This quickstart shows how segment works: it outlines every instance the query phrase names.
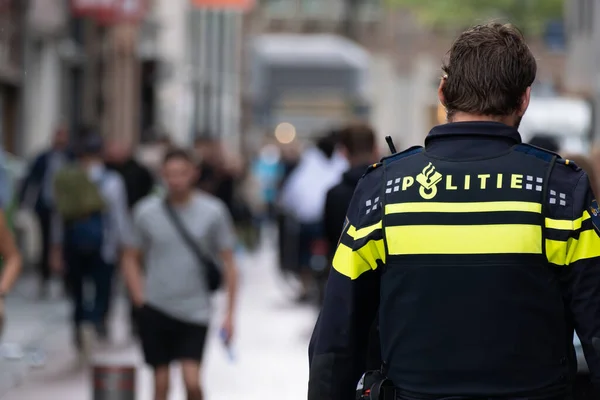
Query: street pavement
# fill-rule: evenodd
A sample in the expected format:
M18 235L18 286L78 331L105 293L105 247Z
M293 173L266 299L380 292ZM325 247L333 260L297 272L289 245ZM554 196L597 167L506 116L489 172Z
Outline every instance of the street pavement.
M306 398L308 374L307 345L316 317L316 310L310 306L299 306L293 303L289 288L279 277L274 249L266 247L254 254L239 256L241 283L235 341L231 358L218 339L219 318L222 314L224 299L222 293L215 297L216 314L207 345L204 367L202 372L208 400L300 400ZM20 282L14 295L7 300L8 318L2 341L5 358L0 357L0 400L92 400L92 393L90 368L77 367L77 359L71 347L71 330L68 320L68 306L63 299L42 302L31 300L34 290L33 278L26 278ZM94 354L95 365L137 366L137 400L152 400L151 373L144 365L137 344L128 338L127 308L125 300L120 296L115 307L110 344L100 344ZM171 391L171 400L185 399L182 382L179 376L173 375ZM13 344L18 344L25 354L16 354Z

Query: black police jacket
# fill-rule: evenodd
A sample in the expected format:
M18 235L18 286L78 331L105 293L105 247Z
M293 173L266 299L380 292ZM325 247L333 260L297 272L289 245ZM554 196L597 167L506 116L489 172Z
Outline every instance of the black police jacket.
M352 199L354 192L359 181L367 170L369 165L354 166L344 173L341 181L327 192L323 216L323 227L328 244L333 252L341 235L348 207Z
M350 205L354 192L359 181L370 166L368 164L353 167L344 173L341 182L330 189L327 194L325 204L323 218L323 230L331 252L330 257L333 257L334 253L343 230L348 207ZM365 356L367 360L366 369L378 369L381 364L381 358L380 343L378 331L378 322L377 320L372 324L369 336L369 344L366 350Z
M600 385L600 238L600 212L584 171L548 152L522 144L518 131L500 123L486 122L449 123L432 129L422 149L413 149L388 158L364 176L357 187L334 259L323 307L310 346L309 400L340 400L351 398L364 368L364 355L370 325L379 309L382 353L389 378L410 398L434 399L452 396L473 400L488 397L546 399L567 397L575 370L573 343L574 328L581 339L594 384Z

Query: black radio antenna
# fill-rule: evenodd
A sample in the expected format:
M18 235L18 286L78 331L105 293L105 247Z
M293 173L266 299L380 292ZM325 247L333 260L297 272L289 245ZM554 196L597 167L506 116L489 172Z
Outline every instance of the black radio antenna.
M392 154L396 154L397 152L396 148L393 142L393 140L391 136L387 136L386 135L385 140Z

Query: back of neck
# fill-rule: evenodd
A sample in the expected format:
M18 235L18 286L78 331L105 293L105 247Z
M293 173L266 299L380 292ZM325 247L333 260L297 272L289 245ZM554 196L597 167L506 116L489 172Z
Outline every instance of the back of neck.
M448 120L449 123L470 122L497 122L512 126L514 125L514 116L498 116L482 115L470 114L461 112L457 112L450 118Z

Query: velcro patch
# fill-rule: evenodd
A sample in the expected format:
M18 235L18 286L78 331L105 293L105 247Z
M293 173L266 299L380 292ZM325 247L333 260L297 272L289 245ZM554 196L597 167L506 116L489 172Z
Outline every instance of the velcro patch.
M338 247L340 243L342 239L342 238L347 231L350 225L350 221L349 221L348 217L346 217L343 227L342 232L338 240Z
M594 199L591 204L588 210L590 214L592 223L595 229L597 234L600 235L600 208L598 204L597 200Z

